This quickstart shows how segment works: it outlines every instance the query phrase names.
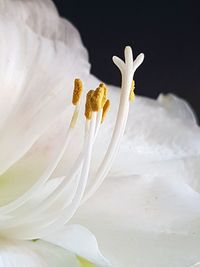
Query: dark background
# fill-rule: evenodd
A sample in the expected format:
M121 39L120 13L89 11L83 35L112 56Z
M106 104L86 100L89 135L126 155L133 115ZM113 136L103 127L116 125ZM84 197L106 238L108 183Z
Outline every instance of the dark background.
M133 46L135 55L143 51L146 57L142 67L137 71L135 76L136 84L136 93L140 95L156 98L160 92L166 93L171 92L187 100L200 118L200 10L198 1L189 0L187 1L160 1L156 3L152 1L132 1L132 5L128 5L125 1L120 2L121 6L113 4L113 8L109 7L112 3L108 2L109 6L104 3L94 1L92 6L87 6L84 1L78 4L72 1L54 0L60 14L70 20L78 29L82 37L84 44L89 51L90 61L92 64L92 73L99 77L103 81L109 84L120 85L120 76L111 59L113 55L123 56L123 50L125 45Z

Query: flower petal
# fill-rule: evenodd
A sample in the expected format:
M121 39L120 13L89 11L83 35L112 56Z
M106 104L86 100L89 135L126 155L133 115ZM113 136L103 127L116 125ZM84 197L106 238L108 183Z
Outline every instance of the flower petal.
M12 0L2 0L0 12L8 16L13 19L15 18L21 21L33 30L37 34L53 40L60 41L66 44L70 49L72 54L76 55L77 58L85 58L86 62L88 61L88 54L82 43L79 32L70 22L65 19L60 17L56 8L52 0L30 0L25 2L22 0L18 0L13 2Z
M163 105L174 117L182 118L184 120L189 120L195 123L197 123L197 118L194 112L188 103L184 100L172 94L166 94L168 95L160 94L157 99L159 103Z
M47 130L37 141L23 158L21 159L4 173L4 174L0 176L0 206L2 206L0 210L2 210L4 205L14 205L12 202L19 198L24 194L30 198L32 197L30 190L33 190L32 187L35 187L34 191L36 192L39 190L39 186L43 185L50 177L56 166L56 161L60 156L66 136L66 130L65 123L66 115L60 117L60 119L54 123ZM38 185L36 189L36 184Z
M78 76L83 78L88 75L89 69L89 64L86 56L74 49L72 54L71 46L82 46L79 36L73 33L74 29L71 25L65 25L64 29L73 35L72 42L64 42L48 39L42 36L36 34L21 20L12 18L12 21L9 16L0 14L0 29L1 33L0 54L1 59L0 66L0 77L1 81L0 92L0 147L3 152L0 156L0 172L1 174L6 170L28 151L33 144L57 117L65 110L70 107L73 79Z
M75 253L81 257L82 257L99 266L110 266L109 262L103 257L99 250L98 245L96 239L92 233L90 232L85 228L80 225L69 225L57 232L45 238L43 238L49 242L64 248Z
M186 119L183 111L182 115L177 116L176 117L172 111L154 100L137 97L135 103L131 109L126 131L120 147L119 152L111 170L111 175L139 175L152 177L159 176L168 176L185 180L194 190L199 191L200 185L198 177L198 166L200 158L200 129L193 119ZM129 160L126 159L128 154Z
M4 240L0 239L0 266L3 267L33 267L71 267L71 266L75 267L79 267L81 266L78 260L74 254L56 246L54 246L46 242L40 241L33 242L33 241L22 242L11 240Z
M152 178L136 176L131 176L127 177L111 177L107 178L102 186L94 196L81 206L72 220L72 223L80 223L94 233L96 237L102 252L111 262L114 266L129 267L135 266L142 267L147 266L151 267L158 266L167 267L171 266L182 267L187 267L200 261L200 241L199 237L200 205L200 195L194 191L184 182L170 177L156 177Z

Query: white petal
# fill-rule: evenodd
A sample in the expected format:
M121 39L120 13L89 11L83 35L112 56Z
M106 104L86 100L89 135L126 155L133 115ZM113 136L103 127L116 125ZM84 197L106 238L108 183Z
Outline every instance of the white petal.
M108 261L103 257L99 250L98 245L96 239L92 233L90 232L85 228L80 225L70 225L57 232L45 238L44 239L51 243L52 243L73 252L82 257L99 266L110 266Z
M194 112L188 103L184 100L172 94L166 94L168 95L160 94L158 97L158 102L164 106L174 117L182 118L184 120L190 120L195 123L197 123L197 118Z
M78 31L70 22L65 19L60 17L54 4L51 0L30 0L25 2L22 0L17 0L13 2L12 0L2 0L0 4L1 9L0 10L1 13L6 15L13 19L14 18L20 20L29 27L35 32L39 35L45 36L47 38L60 41L64 43L71 49L71 53L75 54L78 58L81 57L85 58L87 62L88 55L86 50L81 42L80 35Z
M75 255L63 249L45 242L41 241L31 242L33 241L22 242L11 240L6 240L0 239L0 267L56 267L81 267Z
M1 3L1 13L3 14L7 13L10 17L16 18L21 20L33 30L37 33L42 34L47 36L56 29L58 23L60 19L57 12L55 7L52 1L48 0L30 0L25 2L22 0L18 0L14 1L10 0L2 0Z
M144 177L133 176L129 177L109 177L104 183L97 193L80 208L72 221L74 223L80 223L94 233L96 237L101 251L110 261L115 266L125 267L130 267L134 266L143 267L147 266L152 267L158 266L167 267L171 266L182 267L187 267L200 261L200 242L199 238L200 204L200 195L192 190L188 185L183 182L167 177L158 177L150 178Z
M9 238L14 238L22 240L28 240L37 238L41 238L45 235L40 232L50 233L55 232L57 228L59 229L66 224L66 211L61 225L55 224L55 222L60 214L68 203L68 207L69 206L74 195L74 186L76 189L76 185L73 183L68 183L65 189L59 196L54 195L54 199L52 202L52 195L57 189L66 177L60 177L51 179L40 187L35 194L28 195L26 201L23 201L21 205L3 217L1 215L0 228L0 235ZM16 201L10 204L16 205L17 201ZM51 223L54 223L54 227L52 227Z
M71 47L76 43L82 46L79 37L75 34L73 38L73 43L66 43L45 38L36 34L22 22L14 19L10 20L9 16L1 16L0 23L1 38L0 49L0 55L1 59L0 66L0 77L1 81L0 92L0 147L3 152L0 156L1 165L0 166L0 173L2 173L26 153L26 152L45 130L57 117L63 111L70 105L71 95L73 80L77 76L82 78L88 75L89 67L86 56L73 50L73 54ZM73 31L72 27L68 25L66 31Z
M24 194L31 196L27 191L37 183L43 184L50 176L54 170L55 166L54 165L62 150L63 144L65 139L66 131L65 122L66 116L61 116L61 118L49 128L47 130L37 141L28 152L25 156L10 168L4 174L0 176L0 205L3 206L10 203ZM39 187L37 187L36 192Z
M195 159L194 158L198 159L200 152L200 130L196 123L192 120L186 119L185 110L180 115L174 116L171 110L157 101L137 96L134 104L130 109L130 113L124 137L123 138L118 155L112 167L112 174L123 173L121 174L154 175L161 175L167 171L167 174L171 169L171 174L175 176L178 175L183 177L183 160L191 162ZM191 167L186 170L187 174L193 171ZM177 170L172 166L177 162ZM108 136L108 131L103 136ZM128 154L129 158L129 161L126 160ZM103 131L107 129L102 128Z

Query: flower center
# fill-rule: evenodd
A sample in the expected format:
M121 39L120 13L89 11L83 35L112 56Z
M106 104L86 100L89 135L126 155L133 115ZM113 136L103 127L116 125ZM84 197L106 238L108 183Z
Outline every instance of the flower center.
M22 232L26 237L33 238L39 238L43 235L47 235L51 232L63 226L74 214L79 206L87 200L99 187L107 175L118 151L120 142L124 133L127 120L130 102L134 100L134 91L135 85L133 78L135 70L139 67L145 57L141 54L133 61L132 49L129 47L125 47L125 62L117 57L113 57L114 62L120 70L122 77L121 92L118 110L117 117L111 139L104 157L97 170L95 176L95 181L92 185L87 187L87 193L86 188L90 172L92 155L94 148L96 139L108 112L110 106L110 102L108 98L108 89L102 82L95 90L91 90L86 94L85 109L85 129L84 142L81 151L68 173L63 175L71 180L63 179L60 183L41 203L37 208L28 213L25 217L21 218L16 222L14 217L8 218L5 229L13 226L16 228L24 225L29 224L28 235L23 228ZM80 111L80 105L83 88L81 79L75 79L72 103L74 106L74 110L63 148L50 172L53 172L62 158L64 153L68 148L69 143L73 138L73 134ZM15 202L0 208L0 214L8 214L21 209L24 213L23 205L32 198L42 184L44 176L30 191ZM58 208L60 204L58 203L62 203L62 207Z

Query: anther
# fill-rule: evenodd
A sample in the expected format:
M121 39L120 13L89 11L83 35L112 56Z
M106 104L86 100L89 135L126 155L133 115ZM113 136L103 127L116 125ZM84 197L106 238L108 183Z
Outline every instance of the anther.
M86 98L85 109L85 116L87 120L90 120L92 116L92 110L93 112L92 108L91 103L91 98L92 98L94 94L94 90L90 90L87 94Z
M74 88L72 101L73 105L77 105L77 104L79 101L82 94L83 88L82 81L79 79L75 79L74 82Z
M94 92L94 93L91 99L91 103L92 111L96 112L100 111L100 110L102 107L102 102L104 95L104 91L105 91L103 86L99 86Z
M99 86L99 87L103 87L104 91L104 94L102 99L102 103L101 107L103 108L107 100L108 92L108 90L106 86L104 85L106 84L101 83Z
M110 100L107 99L103 107L103 111L102 116L101 123L103 123L105 119L107 113L110 107Z
M133 79L131 86L129 98L130 101L133 102L135 97L134 88L135 90L135 82Z

